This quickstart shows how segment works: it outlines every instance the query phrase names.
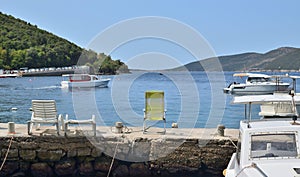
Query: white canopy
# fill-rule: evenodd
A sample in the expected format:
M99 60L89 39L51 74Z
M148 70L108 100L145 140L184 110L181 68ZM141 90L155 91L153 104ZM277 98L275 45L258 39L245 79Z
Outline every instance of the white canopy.
M300 76L293 76L288 74L282 75L270 75L255 73L234 73L233 76L236 77L255 77L268 78L272 77L273 78L286 78L299 79L300 77Z
M237 96L233 98L232 103L235 104L250 104L248 103L255 104L260 104L270 102L291 102L292 100L292 96L286 93L275 93L272 95L253 95ZM300 95L295 95L294 98L295 102L300 102Z
M268 78L271 76L264 74L258 74L254 73L256 74L252 73L236 73L232 75L235 77L259 77L264 78Z

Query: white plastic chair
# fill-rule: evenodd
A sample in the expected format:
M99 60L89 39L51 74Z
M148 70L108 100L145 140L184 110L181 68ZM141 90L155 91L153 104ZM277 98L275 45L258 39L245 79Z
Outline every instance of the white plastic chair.
M91 124L92 126L93 136L96 136L96 124L95 115L92 115L91 119L83 120L73 120L68 118L68 115L66 115L65 117L65 121L64 118L62 121L63 129L65 133L65 136L67 136L68 128L69 124L79 124L77 125L86 124Z
M56 126L57 134L60 135L59 122L63 119L61 113L59 116L57 113L56 104L55 100L32 100L32 114L31 119L32 120L28 121L28 134L31 135L32 133L33 126L36 124L40 125L41 124L55 124Z

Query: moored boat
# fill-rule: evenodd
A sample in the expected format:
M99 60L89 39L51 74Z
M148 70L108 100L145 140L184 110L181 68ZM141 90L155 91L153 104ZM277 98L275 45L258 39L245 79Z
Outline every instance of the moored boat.
M101 87L108 87L108 84L110 80L109 78L101 78L96 75L82 74L65 74L67 75L62 75L63 79L63 80L61 83L62 88L74 88L74 87L78 88L82 88Z
M247 78L245 82L246 83L241 83L235 82L231 83L228 87L224 88L223 91L225 93L237 95L248 95L255 94L253 95L260 94L271 94L275 92L276 91L288 91L290 84L290 83L280 81L281 77L289 77L287 76L272 76L264 74L248 73L236 73L232 76L237 77L245 77Z
M13 71L5 72L1 69L0 70L0 78L12 78L21 77L22 75L22 73L17 71Z
M234 97L233 103L238 104L245 104L245 120L241 121L237 149L236 153L233 154L225 172L224 171L226 177L254 177L266 176L271 177L291 177L300 176L300 145L299 141L300 137L300 122L296 120L299 116L296 105L295 96L294 94L285 94L279 95L273 94L275 95L247 96ZM272 108L270 112L266 109L261 110L264 114L262 119L258 120L252 120L251 109L251 104L261 104L259 105L273 104L274 105L268 108ZM278 109L274 115L274 108L279 107L284 109Z

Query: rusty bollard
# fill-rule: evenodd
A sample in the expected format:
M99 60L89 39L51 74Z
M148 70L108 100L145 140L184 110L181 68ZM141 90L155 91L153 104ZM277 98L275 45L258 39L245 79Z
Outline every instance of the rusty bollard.
M217 131L218 135L220 136L224 136L224 134L225 126L221 124L219 126L218 124Z

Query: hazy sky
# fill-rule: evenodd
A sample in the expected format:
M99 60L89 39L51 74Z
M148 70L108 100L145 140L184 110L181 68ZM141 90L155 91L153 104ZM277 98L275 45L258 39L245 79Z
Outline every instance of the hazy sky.
M169 18L188 26L199 33L217 55L227 55L245 52L258 52L263 53L276 48L285 46L300 47L300 1L296 0L204 0L189 0L185 1L167 0L151 0L147 1L139 0L122 0L118 1L114 0L105 1L97 0L44 0L40 1L36 0L0 0L0 11L26 21L59 36L71 41L84 48L89 48L92 41L102 32L111 28L111 26L130 19L151 16ZM169 58L180 58L179 63L185 63L193 61L193 57L185 51L186 54L172 55L175 53L184 53L184 50L177 48L182 44L163 44L170 42L149 39L145 40L137 40L135 45L131 45L134 41L129 42L118 50L111 53L113 57L118 58L124 61L141 56L149 56L152 52L156 58L158 53L163 53L162 57ZM160 30L160 25L151 27ZM137 33L141 28L132 30ZM177 33L176 28L167 30L173 30Z

